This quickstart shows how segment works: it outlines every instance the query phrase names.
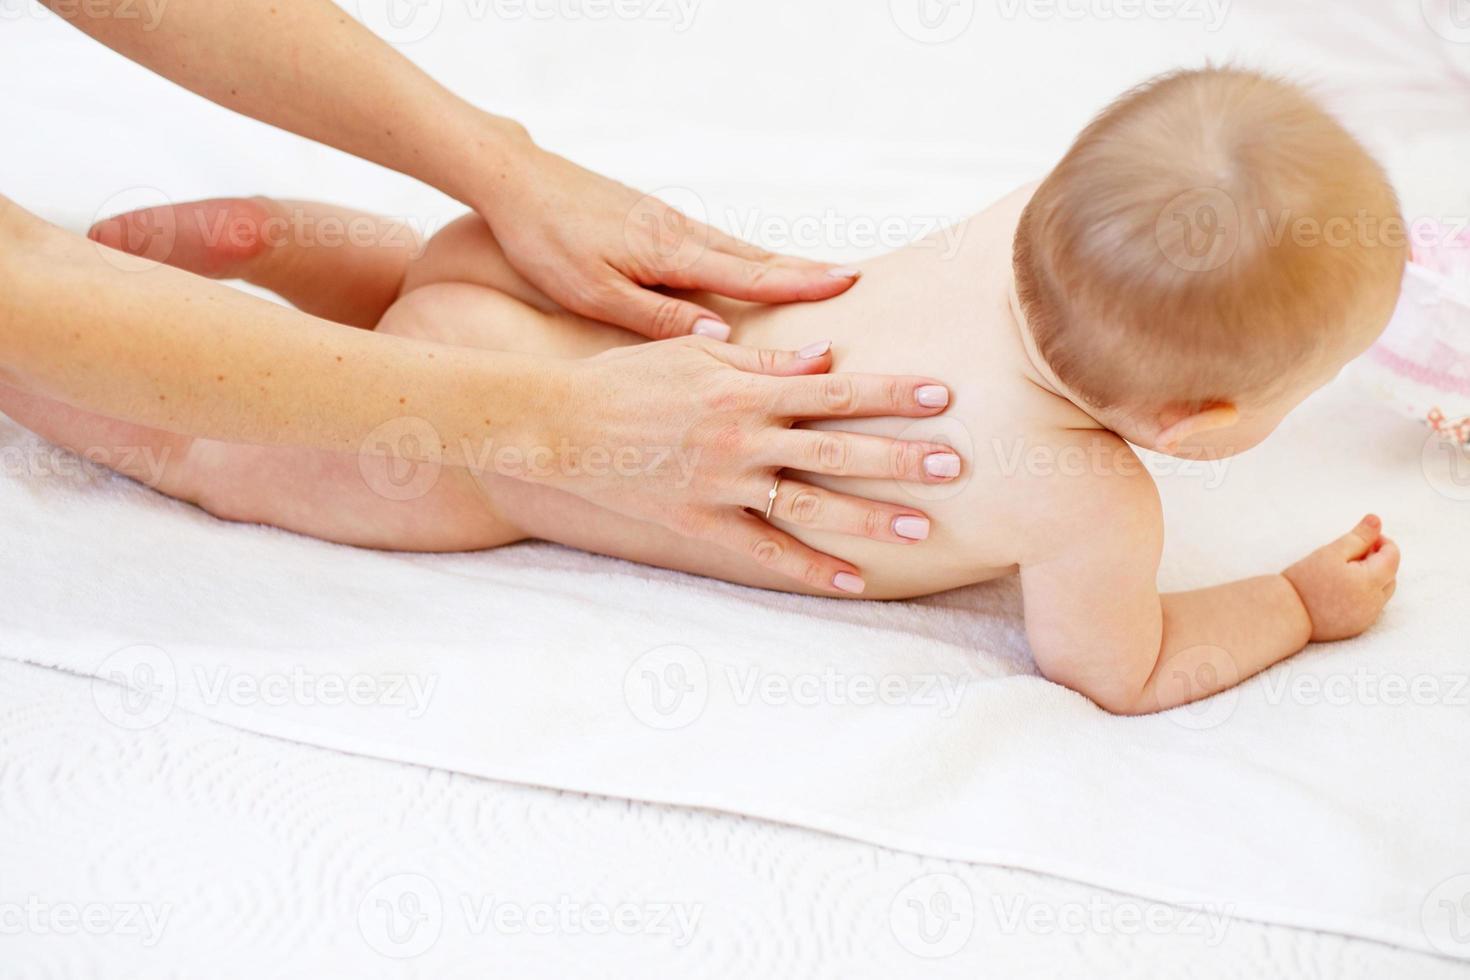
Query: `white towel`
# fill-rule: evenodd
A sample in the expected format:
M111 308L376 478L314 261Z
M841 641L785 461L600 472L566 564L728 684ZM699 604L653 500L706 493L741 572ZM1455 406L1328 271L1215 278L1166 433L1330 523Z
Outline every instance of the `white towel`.
M106 682L93 685L99 709L123 726L148 725L180 708L299 741L518 782L736 811L936 856L1024 867L1154 898L1457 955L1470 954L1448 917L1470 887L1470 782L1463 777L1470 722L1465 601L1470 578L1470 467L1343 381L1308 405L1272 442L1218 470L1193 466L1163 479L1170 532L1165 584L1193 586L1278 568L1377 509L1406 554L1399 592L1383 620L1362 639L1310 651L1212 700L1151 718L1118 719L1033 674L1020 631L1016 584L1008 580L906 604L850 603L760 592L538 544L466 556L406 556L355 550L256 527L229 525L112 475L69 469L72 458L7 424L0 439L0 507L6 526L0 653L131 683L157 696L143 701Z

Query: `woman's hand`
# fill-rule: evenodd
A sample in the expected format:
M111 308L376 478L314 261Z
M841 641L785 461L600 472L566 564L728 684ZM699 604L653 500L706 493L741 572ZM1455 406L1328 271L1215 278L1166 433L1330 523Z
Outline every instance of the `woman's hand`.
M508 135L503 123L498 128L503 163L483 169L483 189L461 194L486 219L516 270L566 309L659 340L694 333L725 341L730 331L717 315L698 305L651 290L654 286L707 291L742 300L766 303L823 300L845 292L857 280L858 271L772 255L694 220L658 201L538 148L523 136Z
M856 272L773 256L680 215L667 206L536 147L517 123L485 113L448 92L329 0L231 0L169 0L167 15L154 21L132 15L133 0L87 0L87 16L76 17L74 1L42 0L68 22L119 52L221 105L422 180L474 208L487 220L517 271L566 309L657 339L700 333L724 340L729 331L714 313L645 288L653 286L704 290L739 299L770 303L826 299L849 289Z
M948 403L948 389L930 378L827 374L832 362L826 343L795 353L735 347L699 337L623 348L580 362L573 372L571 402L557 417L560 435L578 452L597 446L606 465L567 472L552 467L528 478L572 492L604 507L740 553L817 591L860 593L865 586L855 566L810 548L762 519L771 488L783 467L820 474L934 484L959 476L961 462L949 446L848 433L790 428L793 421L881 416L925 417L940 414ZM852 534L895 543L911 543L928 535L928 519L918 510L844 495L783 479L773 517L816 530Z

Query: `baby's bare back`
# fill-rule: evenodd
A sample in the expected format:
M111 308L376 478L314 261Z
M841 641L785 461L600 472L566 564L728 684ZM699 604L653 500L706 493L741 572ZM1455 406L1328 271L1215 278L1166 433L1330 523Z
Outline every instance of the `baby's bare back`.
M950 386L953 402L943 417L927 420L885 418L831 423L828 427L951 444L965 461L960 480L933 486L800 475L802 480L863 497L915 507L930 516L933 530L927 541L905 545L810 531L787 522L779 525L808 544L849 561L864 571L867 598L898 598L931 593L993 578L1015 569L1037 524L1040 501L1056 499L1055 469L1045 461L1078 436L1065 430L1081 421L1077 409L1027 380L1025 353L1008 301L1011 239L1024 195L1019 192L955 229L865 265L863 282L843 297L815 304L759 307L700 296L732 324L734 343L791 350L822 339L834 342L836 372L909 373L938 377ZM791 590L792 582L767 571L746 556L717 551L660 529L622 518L572 496L503 477L488 476L465 506L483 507L489 499L502 519L524 534L604 554L763 587ZM515 331L517 348L535 345L548 352L585 354L629 339L625 333L553 315L534 328ZM438 311L428 323L484 318L486 298L466 289L459 310ZM1124 453L1127 447L1107 433L1088 433L1086 438L1110 440ZM753 499L750 507L760 510L766 501Z

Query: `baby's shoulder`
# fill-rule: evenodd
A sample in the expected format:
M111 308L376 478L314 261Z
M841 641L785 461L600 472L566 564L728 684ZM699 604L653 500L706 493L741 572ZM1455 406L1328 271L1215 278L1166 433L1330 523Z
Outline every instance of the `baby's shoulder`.
M1022 478L1015 482L1016 505L1024 511L1036 557L1074 548L1081 539L1105 539L1152 547L1162 541L1162 505L1153 475L1135 449L1117 435L1104 429L1060 429L1034 434L1018 441L1002 469L1011 468Z

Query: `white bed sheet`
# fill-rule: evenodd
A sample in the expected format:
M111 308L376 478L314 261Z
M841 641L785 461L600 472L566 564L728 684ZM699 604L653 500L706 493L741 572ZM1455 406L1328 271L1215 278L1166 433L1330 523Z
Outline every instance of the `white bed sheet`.
M1196 980L1237 977L1462 980L1470 966L1362 940L1205 915L1042 875L919 857L786 826L725 814L518 786L279 741L180 712L142 732L117 727L97 711L90 682L64 673L0 660L0 975L9 980L310 977L399 978L696 978L1087 977L1105 980L1149 975ZM580 915L627 906L638 910L637 927L599 937L555 918L551 929L481 918L487 902L535 916L538 908L568 907ZM971 903L931 947L918 937L910 888L937 876ZM426 879L441 898L439 909L390 935L383 906L422 892ZM109 930L66 935L65 910L94 907ZM50 931L6 928L29 904ZM693 932L681 931L675 914L656 922L659 908L682 906Z
M1465 159L1461 117L1467 48L1425 30L1418 3L1335 5L1329 15L1311 3L1237 2L1217 33L1180 21L1004 19L1000 7L980 6L971 29L950 45L893 44L894 20L883 6L709 3L686 33L655 23L596 24L573 19L461 24L473 5L444 4L443 29L403 49L453 87L483 104L528 120L542 141L643 187L691 187L712 221L761 235L760 217L799 219L826 215L901 216L915 226L965 214L1008 186L1035 174L1102 99L1156 69L1234 54L1317 78L1396 171L1411 215L1470 211L1465 191L1439 162ZM455 213L451 203L396 176L226 115L116 59L52 22L26 16L0 32L0 59L8 75L47 80L0 107L0 124L27 165L8 172L3 190L23 204L74 223L142 201L234 193L313 196L330 187L333 200L410 217L429 228ZM847 229L794 246L809 253L847 259L879 250ZM1305 948L1322 941L1311 934L1277 930ZM636 120L610 109L637 105Z

